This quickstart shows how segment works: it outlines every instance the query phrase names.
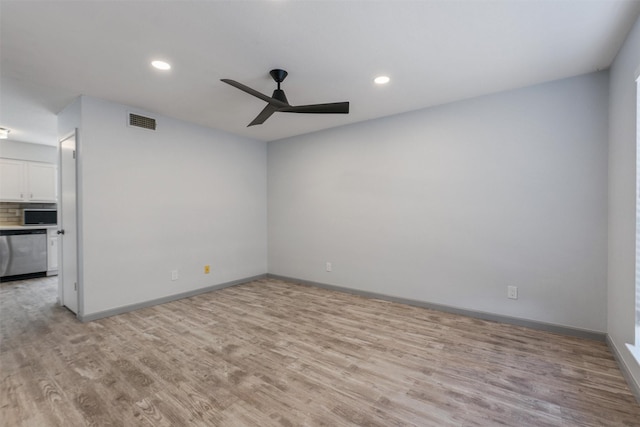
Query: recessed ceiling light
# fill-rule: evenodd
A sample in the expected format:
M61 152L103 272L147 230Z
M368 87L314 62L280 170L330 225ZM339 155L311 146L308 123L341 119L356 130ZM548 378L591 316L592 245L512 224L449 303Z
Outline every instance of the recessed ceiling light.
M1 128L0 129L0 139L8 139L8 136L10 131L9 129Z
M387 76L379 76L375 78L374 81L377 84L387 84L390 80L391 79Z
M165 61L155 60L151 62L151 65L157 69L162 70L167 70L171 69L171 65Z

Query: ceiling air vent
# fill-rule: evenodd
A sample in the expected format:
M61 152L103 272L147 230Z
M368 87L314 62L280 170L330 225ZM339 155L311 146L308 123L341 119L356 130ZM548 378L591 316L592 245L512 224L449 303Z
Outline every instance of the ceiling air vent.
M156 130L156 120L152 118L147 117L131 113L129 115L129 125L146 129L152 130Z

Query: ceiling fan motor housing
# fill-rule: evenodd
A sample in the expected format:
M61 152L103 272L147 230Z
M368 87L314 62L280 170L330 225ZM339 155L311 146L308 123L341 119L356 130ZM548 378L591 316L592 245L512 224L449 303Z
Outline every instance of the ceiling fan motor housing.
M279 89L274 90L272 97L273 98L278 100L287 104L289 104L284 91L278 88Z

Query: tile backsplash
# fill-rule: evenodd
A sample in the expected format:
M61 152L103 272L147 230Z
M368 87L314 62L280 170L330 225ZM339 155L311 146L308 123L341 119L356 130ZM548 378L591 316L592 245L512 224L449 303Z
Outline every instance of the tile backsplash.
M5 226L22 225L22 209L28 208L33 209L56 209L57 205L54 203L26 203L4 202L0 202L0 226Z

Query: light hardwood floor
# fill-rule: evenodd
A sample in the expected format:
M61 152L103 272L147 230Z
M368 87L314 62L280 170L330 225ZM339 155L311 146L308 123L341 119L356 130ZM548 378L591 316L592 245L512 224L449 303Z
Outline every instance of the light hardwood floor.
M55 303L56 278L0 284L0 424L4 426L364 426L598 426L640 426L640 411L605 343L512 326L269 279L261 280L158 306L83 324Z

